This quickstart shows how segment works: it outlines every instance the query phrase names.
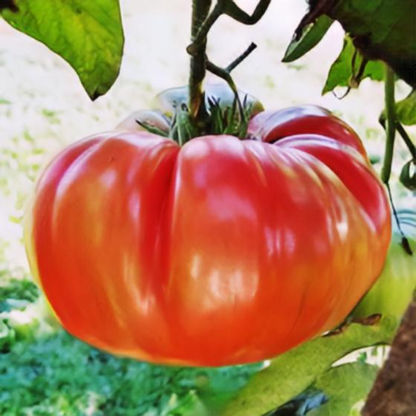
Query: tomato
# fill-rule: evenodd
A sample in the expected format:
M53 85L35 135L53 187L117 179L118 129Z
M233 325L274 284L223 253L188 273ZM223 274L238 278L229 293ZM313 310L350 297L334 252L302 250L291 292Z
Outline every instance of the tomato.
M382 269L391 236L390 211L383 187L370 166L359 138L346 124L319 107L304 106L273 112L260 112L251 119L247 141L226 135L196 137L181 147L174 141L145 132L111 132L90 137L63 150L46 169L38 183L27 229L27 249L32 269L62 325L73 335L97 347L112 353L157 363L182 365L215 366L254 362L275 356L339 324L374 282Z
M386 261L381 275L375 283L353 311L352 316L359 317L365 317L376 313L380 313L384 315L393 315L401 319L412 299L413 294L416 289L416 212L402 210L398 212L398 217L413 254L406 252L402 245L402 236L397 227L395 227L392 238Z

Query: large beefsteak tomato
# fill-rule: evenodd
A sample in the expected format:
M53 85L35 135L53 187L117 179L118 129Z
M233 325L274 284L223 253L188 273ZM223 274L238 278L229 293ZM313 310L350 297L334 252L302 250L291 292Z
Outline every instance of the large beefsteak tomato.
M32 268L59 320L70 333L95 346L113 353L153 362L186 365L216 366L257 361L277 355L335 326L344 318L373 283L382 269L391 236L390 213L384 190L369 164L361 141L348 126L325 110L310 105L273 112L260 112L250 121L247 141L225 135L198 137L181 147L174 141L144 132L113 132L97 135L76 143L59 154L46 170L38 183L27 231L27 248Z

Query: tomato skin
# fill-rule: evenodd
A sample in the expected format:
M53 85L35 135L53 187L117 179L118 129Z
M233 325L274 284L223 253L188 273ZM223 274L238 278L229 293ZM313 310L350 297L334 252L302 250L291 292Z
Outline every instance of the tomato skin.
M366 158L366 151L361 141L358 136L351 127L322 107L311 105L304 105L284 109L279 111L264 111L258 114L252 119L248 131L248 135L255 137L260 137L262 141L269 142L273 142L285 137L300 134L317 134L329 137L335 139L339 143L343 143L350 146L358 151Z
M82 340L110 352L158 363L186 365L217 366L259 361L279 354L333 327L343 319L373 283L381 271L390 239L390 212L383 188L361 151L359 139L352 132L336 139L294 128L297 135L277 140L255 128L260 114L251 121L258 140L240 140L231 136L207 136L193 139L180 148L174 141L143 132L110 133L89 138L66 149L52 162L39 181L27 231L27 248L32 268L57 316L68 331ZM275 120L267 126L275 133L280 127ZM331 123L343 123L331 115Z

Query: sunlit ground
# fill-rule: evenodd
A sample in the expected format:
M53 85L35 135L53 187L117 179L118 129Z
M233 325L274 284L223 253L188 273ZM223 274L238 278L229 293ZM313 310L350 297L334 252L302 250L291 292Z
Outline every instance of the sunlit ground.
M152 99L156 93L167 88L186 84L188 75L188 58L185 49L189 41L190 0L155 0L148 2L126 0L122 2L126 39L125 53L120 77L107 95L92 103L83 90L75 73L65 62L42 45L0 22L0 269L9 270L0 275L4 283L14 273L19 277L29 272L22 242L22 216L40 169L62 147L88 135L111 129L134 110L152 107ZM315 103L331 109L352 125L361 136L370 154L382 156L385 136L377 121L383 106L383 86L365 79L358 91L354 90L342 101L331 94L320 96L326 75L342 46L342 29L335 23L318 47L294 64L284 64L280 62L294 30L305 10L305 2L301 0L281 0L273 2L265 18L256 27L245 27L223 17L210 35L208 52L212 61L220 65L227 65L253 41L259 47L234 73L238 86L261 99L266 108L275 109L303 103ZM35 322L39 331L47 332L54 329L53 321L45 320L44 304L31 303L26 307L22 305L10 314L9 318L22 327ZM403 204L415 206L408 194L394 183L394 195ZM406 149L398 139L396 175ZM253 8L257 0L240 0L239 4L249 10ZM398 89L398 98L404 97L409 89L401 83ZM209 80L216 81L215 77L209 75Z

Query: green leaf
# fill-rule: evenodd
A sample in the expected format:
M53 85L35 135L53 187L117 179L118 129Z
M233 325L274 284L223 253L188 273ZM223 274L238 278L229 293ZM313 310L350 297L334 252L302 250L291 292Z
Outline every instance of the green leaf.
M402 124L407 125L416 125L416 90L412 90L410 94L404 99L396 103L396 113L399 120ZM415 70L416 72L416 67Z
M363 59L360 53L356 50L350 37L346 36L344 40L343 48L340 54L336 60L332 65L329 72L326 83L323 89L322 94L332 91L337 87L341 86L344 87L356 88L363 79L368 78L379 81L384 80L384 70L382 62L374 61L368 61L366 64L362 74L359 74Z
M379 322L370 326L354 323L349 325L335 335L321 337L305 343L273 360L269 367L255 375L246 387L242 389L238 395L230 401L225 410L225 416L258 416L277 408L302 392L315 381L318 376L329 369L333 363L349 353L358 349L374 345L390 343L398 326L398 319L391 317L383 317Z
M318 0L315 8L324 5L324 13L339 21L347 33L353 37L355 46L359 48L361 53L369 59L380 60L388 63L399 76L412 86L416 87L416 52L415 29L415 0L340 0L336 1Z
M304 55L317 45L322 39L334 21L326 15L321 15L315 22L310 24L303 28L300 38L295 34L286 51L282 62L292 62L298 59Z
M123 49L124 40L118 0L71 1L63 0L15 0L16 12L6 8L1 11L1 15L11 26L41 42L68 62L77 73L84 87L91 99L95 99L106 93L115 81L119 73Z
M314 385L314 387L323 391L328 400L326 403L308 413L308 416L345 416L350 414L354 406L359 402L364 400L370 391L376 377L378 371L378 367L364 363L356 362L333 367L329 370L318 377Z
M416 45L414 33L415 21L415 0L336 0L315 0L309 2L310 8L308 12L303 18L299 26L301 28L316 20L319 16L326 15L339 22L353 40L355 46L367 60L382 61L387 63L396 73L400 77L410 85L416 88Z

